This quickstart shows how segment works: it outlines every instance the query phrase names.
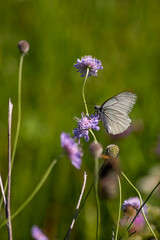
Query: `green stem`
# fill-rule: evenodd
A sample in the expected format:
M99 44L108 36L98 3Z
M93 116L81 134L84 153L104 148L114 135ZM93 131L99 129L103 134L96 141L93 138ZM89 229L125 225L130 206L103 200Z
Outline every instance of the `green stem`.
M22 72L23 60L25 55L24 52L21 56L20 60L19 69L18 87L18 115L17 126L16 133L15 137L13 150L12 152L11 165L11 169L12 169L14 161L15 155L16 150L17 146L18 139L20 127L21 119L21 88L22 76ZM4 188L5 194L6 192L6 191L8 183L8 175L7 177ZM3 201L2 197L1 196L0 203L0 211L2 206Z
M120 195L119 206L118 217L117 224L116 233L115 240L119 239L118 238L118 234L120 219L121 211L122 199L122 195L121 182L119 176L117 175L119 186L119 191Z
M92 130L91 127L89 130L91 133L94 139L95 143L99 143L98 142L95 135Z
M22 77L22 72L23 60L25 55L24 52L21 56L20 60L19 69L19 73L18 88L18 117L17 126L15 138L14 143L12 155L12 166L13 166L15 155L16 150L17 146L18 139L19 135L21 120L21 93Z
M57 159L53 160L45 173L38 184L37 185L36 187L30 195L25 201L14 213L13 215L12 213L11 219L15 218L29 203L34 197L43 185L48 177L51 171L57 162L58 158L59 158L63 155L60 155ZM7 221L5 220L0 224L0 228L1 228L5 225Z
M95 158L95 195L97 210L97 222L96 235L96 239L99 240L100 230L100 206L98 192L98 176L99 166L99 162L98 158ZM89 68L87 68L86 74L82 89L82 94L83 100L85 107L86 113L89 117L89 114L84 92L86 81L88 77L89 72ZM95 142L97 143L97 140L92 130L93 129L89 129L89 130L91 133L93 137Z
M89 115L87 104L86 102L84 90L87 78L88 78L89 70L89 68L87 68L87 70L85 78L82 89L82 93L83 101L85 106L86 114Z
M121 170L121 172L122 174L131 186L134 188L138 195L139 196L141 205L143 205L143 203L141 195L137 188L136 188L126 176ZM152 229L147 219L144 211L142 207L142 213L147 225L148 225L148 227L156 240L158 240L158 239Z
M100 232L100 206L98 192L98 181L99 177L98 179L99 164L99 160L96 156L95 158L95 195L97 210L97 220L96 235L96 240L99 240Z
M85 78L82 89L82 94L83 100L85 107L86 113L89 117L89 113L86 101L85 96L84 90L85 88L86 81L88 77L89 72L89 68L87 68L87 70ZM94 133L93 133L92 129L89 129L89 130L91 133L93 137L95 142L97 143L98 142L96 138Z

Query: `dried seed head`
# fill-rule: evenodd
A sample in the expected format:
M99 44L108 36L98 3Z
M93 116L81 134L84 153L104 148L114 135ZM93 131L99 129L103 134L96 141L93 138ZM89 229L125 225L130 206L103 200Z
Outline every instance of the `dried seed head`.
M92 155L99 158L101 155L103 151L103 148L101 144L99 143L92 142L89 147L89 149Z
M116 158L118 156L119 152L119 147L117 145L111 144L112 145L108 145L106 148L106 155L108 155L113 158Z
M30 47L28 42L24 40L22 40L18 43L18 47L21 52L22 53L28 54L26 53L28 52Z

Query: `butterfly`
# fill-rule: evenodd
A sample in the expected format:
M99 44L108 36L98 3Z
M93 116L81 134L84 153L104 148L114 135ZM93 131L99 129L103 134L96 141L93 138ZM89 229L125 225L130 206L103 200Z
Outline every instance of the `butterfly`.
M128 115L131 111L137 99L137 95L134 93L127 91L123 92L122 92L115 96L105 101L101 106L97 106L97 105L94 107L97 113L102 121L105 128L108 133L115 135L122 133L127 130L131 123L131 120Z

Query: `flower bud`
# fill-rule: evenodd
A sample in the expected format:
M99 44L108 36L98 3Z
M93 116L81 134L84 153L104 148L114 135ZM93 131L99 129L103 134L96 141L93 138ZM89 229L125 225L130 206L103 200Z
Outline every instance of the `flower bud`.
M18 47L21 52L22 53L28 54L26 53L29 51L29 47L30 47L28 42L24 40L22 40L18 43Z
M100 143L92 142L89 147L89 149L92 155L95 157L99 158L101 155L103 151L103 148L101 144Z
M108 155L113 158L116 158L118 156L119 152L119 147L117 145L111 144L112 145L108 145L106 148L106 155Z

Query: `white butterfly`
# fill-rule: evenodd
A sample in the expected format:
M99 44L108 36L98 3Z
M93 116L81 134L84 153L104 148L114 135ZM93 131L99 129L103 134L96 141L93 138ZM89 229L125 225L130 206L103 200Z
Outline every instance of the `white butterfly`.
M102 121L107 132L114 135L122 133L130 126L131 122L131 120L128 115L131 111L137 99L137 98L136 94L131 92L125 91L111 98L106 101L100 106L96 106L94 107Z

